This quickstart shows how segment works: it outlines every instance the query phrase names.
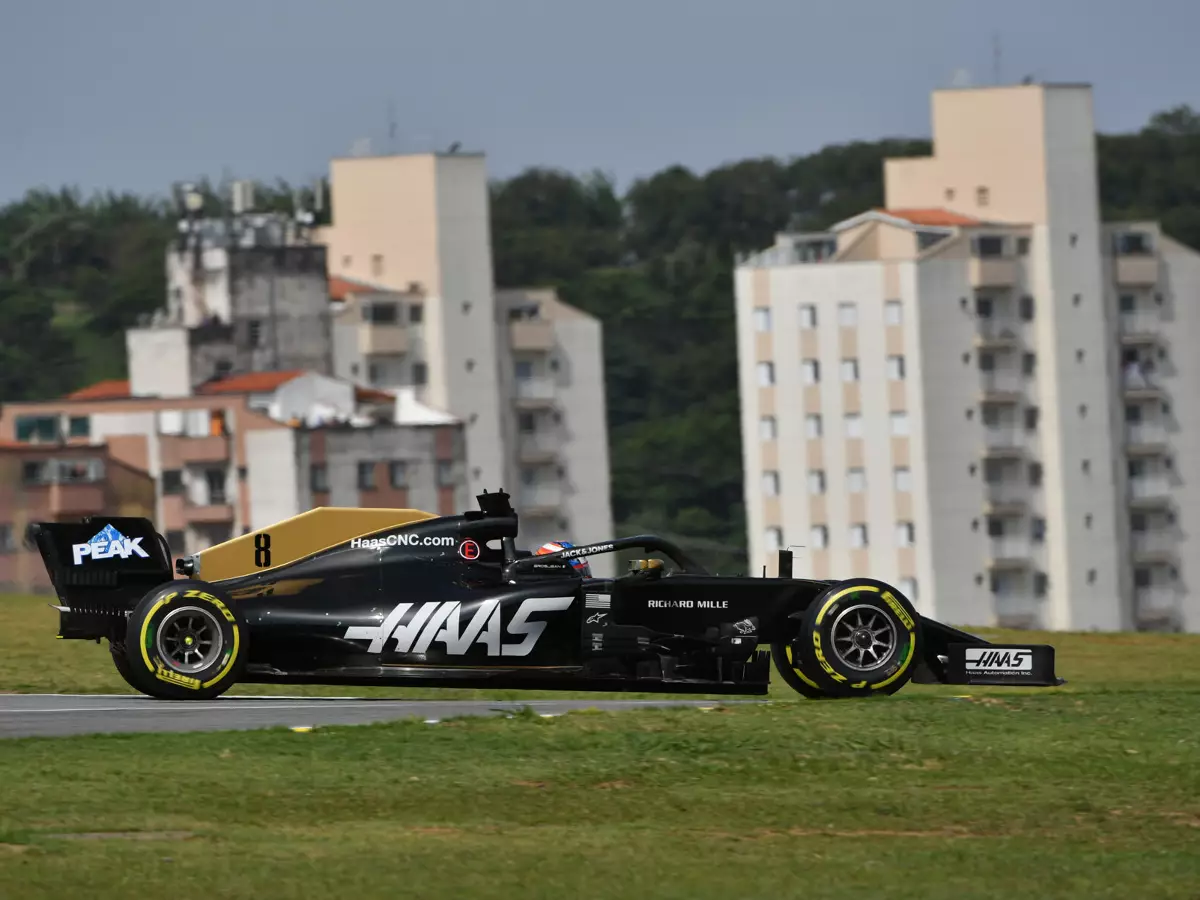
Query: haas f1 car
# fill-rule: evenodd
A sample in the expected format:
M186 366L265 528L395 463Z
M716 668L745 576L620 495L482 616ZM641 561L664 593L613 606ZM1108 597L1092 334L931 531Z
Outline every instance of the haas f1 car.
M908 683L1056 686L1053 647L1042 645L997 645L922 616L898 589L869 577L834 581L791 577L791 553L780 551L778 578L712 575L672 542L651 534L628 537L540 554L517 549L518 519L506 492L480 494L479 509L445 517L415 510L318 508L177 560L173 570L167 540L144 518L92 517L79 522L35 523L28 528L59 596L60 638L108 641L115 666L134 689L161 699L209 699L240 682L766 695L772 658L783 681L807 698L850 698L893 693ZM619 578L593 578L581 560L609 552L637 556Z

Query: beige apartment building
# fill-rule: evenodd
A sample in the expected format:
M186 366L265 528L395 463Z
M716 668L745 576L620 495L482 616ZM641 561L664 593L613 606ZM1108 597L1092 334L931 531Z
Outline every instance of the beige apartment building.
M1200 518L1200 362L1189 350L1200 338L1200 255L1165 235L1154 222L1105 223L1100 220L1091 88L1086 85L1033 85L938 91L932 96L934 155L885 162L886 209L868 211L821 234L780 234L775 246L739 260L735 280L748 536L752 565L773 570L776 547L795 546L797 570L821 577L873 576L897 583L927 615L968 626L996 624L1064 630L1170 629L1200 631L1200 585L1190 583Z
M332 224L313 233L313 242L324 246L335 305L332 323L335 374L386 390L411 389L419 401L449 412L464 422L471 491L508 489L521 516L522 542L530 546L558 538L586 543L612 536L607 424L600 321L560 301L552 290L497 291L494 284L487 174L483 155L458 153L339 158L331 163ZM608 575L613 560L597 556L592 571Z

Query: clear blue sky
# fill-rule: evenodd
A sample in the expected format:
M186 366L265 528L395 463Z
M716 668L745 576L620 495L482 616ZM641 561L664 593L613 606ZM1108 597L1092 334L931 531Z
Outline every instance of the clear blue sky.
M388 106L395 104L398 151L445 147L455 140L488 154L491 174L504 177L534 164L606 170L622 183L677 162L702 170L742 157L806 153L832 142L929 133L929 92L965 68L977 84L993 81L993 33L1002 39L1001 78L1092 82L1100 131L1135 130L1156 110L1185 102L1200 109L1199 0L664 0L206 0L0 0L0 202L40 185L164 192L172 180L202 175L302 179L326 172L328 157L348 154L356 139L370 138L375 152L388 151Z

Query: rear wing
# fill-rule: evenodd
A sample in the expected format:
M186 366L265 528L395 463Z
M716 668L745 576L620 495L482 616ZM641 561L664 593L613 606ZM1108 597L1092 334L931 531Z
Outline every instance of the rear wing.
M39 553L61 604L63 637L107 637L111 616L122 618L153 587L173 579L170 550L166 540L147 518L92 516L76 522L41 522L28 525L26 539ZM92 634L104 624L103 634Z

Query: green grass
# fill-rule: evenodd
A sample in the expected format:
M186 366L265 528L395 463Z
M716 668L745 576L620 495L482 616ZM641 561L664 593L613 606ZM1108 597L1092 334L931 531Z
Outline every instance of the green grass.
M1007 898L1013 897L1196 898L1200 874L1200 638L1168 635L1053 635L1065 688L1015 690L910 686L894 697L852 702L799 702L777 687L768 706L514 718L245 733L0 740L0 898L154 896L287 897L756 898L760 897ZM21 675L22 689L109 690L104 648L53 641L53 615L22 639L16 603L0 614L0 679L42 663L43 673Z

